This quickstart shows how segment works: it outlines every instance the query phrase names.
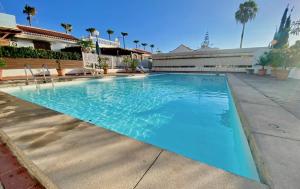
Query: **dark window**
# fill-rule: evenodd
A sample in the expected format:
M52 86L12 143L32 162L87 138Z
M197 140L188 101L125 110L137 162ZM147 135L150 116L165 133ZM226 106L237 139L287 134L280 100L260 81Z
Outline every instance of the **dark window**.
M52 50L51 49L51 44L49 42L41 41L33 41L34 47L36 49Z

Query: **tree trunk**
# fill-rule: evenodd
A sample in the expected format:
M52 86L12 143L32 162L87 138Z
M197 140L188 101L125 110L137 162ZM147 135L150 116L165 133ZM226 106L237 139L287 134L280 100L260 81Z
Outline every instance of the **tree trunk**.
M125 37L123 35L123 42L124 50L126 46L125 45Z
M109 34L108 33L109 37L110 42L111 40L111 35Z
M241 37L240 48L242 48L243 44L244 33L245 29L245 24L243 24L243 27Z
M32 26L31 21L31 16L29 14L27 18L28 19L29 25Z

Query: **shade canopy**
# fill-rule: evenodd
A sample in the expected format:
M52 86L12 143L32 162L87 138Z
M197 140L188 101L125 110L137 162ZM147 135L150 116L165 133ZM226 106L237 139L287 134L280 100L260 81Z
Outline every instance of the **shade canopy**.
M134 50L128 49L126 49L118 47L113 47L109 48L105 47L107 48L100 48L101 50L101 54L106 55L118 56L129 55L134 54L132 53L139 54L144 54L142 53Z

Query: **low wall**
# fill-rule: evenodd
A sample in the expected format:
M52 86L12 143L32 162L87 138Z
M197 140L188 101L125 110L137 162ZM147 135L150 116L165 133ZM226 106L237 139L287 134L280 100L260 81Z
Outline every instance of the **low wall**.
M6 67L3 69L24 69L24 65L27 64L31 66L31 68L36 69L41 69L43 65L43 64L47 65L49 69L56 69L58 65L57 64L55 59L43 59L25 58L3 58L6 64ZM59 60L63 69L72 68L82 68L83 66L83 61L81 60Z
M44 63L48 68L51 75L57 75L57 73L56 69L58 66L55 59L44 59L22 58L3 58L6 64L6 66L3 70L2 76L5 78L6 77L20 77L25 76L25 73L24 68L25 64L30 65L32 69L32 72L36 75L42 75L43 71L42 67L43 67ZM83 72L83 61L81 60L60 60L61 66L65 71L66 74L78 74Z

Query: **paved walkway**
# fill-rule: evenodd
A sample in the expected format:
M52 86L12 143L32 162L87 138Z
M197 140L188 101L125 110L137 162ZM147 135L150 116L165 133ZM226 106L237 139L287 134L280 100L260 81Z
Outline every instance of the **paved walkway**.
M43 189L44 187L39 184L39 182L32 178L24 167L22 167L5 144L0 140L0 189Z
M23 101L9 95L0 92L0 134L18 153L18 157L28 164L28 167L35 172L35 176L46 188L81 189L97 189L101 188L106 189L156 189L160 188L167 189L239 189L268 189L266 185L237 176L216 168L183 157L155 147L129 138L71 117L28 102Z
M261 173L263 180L275 189L294 189L299 188L300 184L300 122L298 108L300 108L299 104L299 86L299 81L295 80L285 81L278 81L274 79L242 74L229 74L228 78L234 94L236 98L240 115L251 145L250 145Z
M286 81L281 81L271 77L262 77L254 75L237 74L238 79L239 78L257 90L265 96L269 98L297 117L299 120L300 118L300 80L294 79L290 79Z

